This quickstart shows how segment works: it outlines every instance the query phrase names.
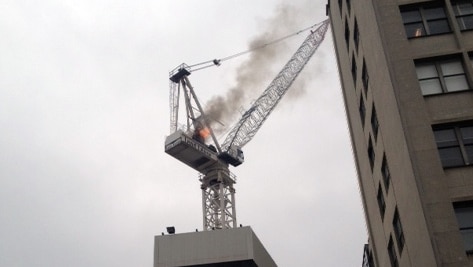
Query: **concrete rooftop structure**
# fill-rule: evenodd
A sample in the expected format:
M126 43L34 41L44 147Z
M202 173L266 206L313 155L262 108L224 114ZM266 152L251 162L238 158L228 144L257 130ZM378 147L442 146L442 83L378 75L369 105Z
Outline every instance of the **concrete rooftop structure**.
M167 267L188 266L211 267L275 267L277 266L250 227L246 227L187 233L155 236L154 267Z

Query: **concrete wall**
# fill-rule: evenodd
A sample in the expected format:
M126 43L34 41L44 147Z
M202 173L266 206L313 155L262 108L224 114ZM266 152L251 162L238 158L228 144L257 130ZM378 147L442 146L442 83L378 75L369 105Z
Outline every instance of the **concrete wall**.
M196 266L231 267L229 266L252 267L275 267L277 266L250 227L239 228L210 231L165 235L155 237L154 261L154 267Z
M351 11L347 7L347 0L343 0L341 13L338 0L330 0L330 17L347 115L350 129L362 198L370 240L370 246L375 256L376 266L391 266L387 249L390 236L395 240L392 222L395 209L399 212L406 242L402 252L395 246L400 266L471 266L473 261L467 259L458 229L452 203L453 201L473 199L473 170L471 166L466 168L444 169L441 164L431 126L441 123L473 119L473 91L469 91L452 94L424 97L421 92L415 70L414 60L448 54L462 54L465 58L468 51L473 51L472 32L459 32L407 40L398 5L422 2L410 0L351 0ZM388 189L382 183L381 167L383 154L386 158L391 172L391 181ZM380 186L386 203L385 216L381 217L376 197ZM379 123L379 131L376 139L370 121L373 106L375 107ZM369 77L368 89L364 90L361 76L363 61L367 66ZM367 152L369 140L372 140L375 153L375 161L372 169ZM357 50L353 38L355 20L359 26L360 42ZM363 125L359 111L360 98L365 103L366 115ZM357 80L352 79L352 62L354 58L357 68ZM345 26L348 22L350 33L348 47L345 38ZM466 70L472 72L470 66L466 66Z

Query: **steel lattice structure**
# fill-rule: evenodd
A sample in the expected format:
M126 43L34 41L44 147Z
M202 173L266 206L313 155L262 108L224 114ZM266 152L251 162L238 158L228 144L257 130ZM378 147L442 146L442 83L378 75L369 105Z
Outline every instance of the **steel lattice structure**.
M180 83L177 83L170 81L170 95L169 99L170 107L170 132L172 133L177 131L178 126L178 117L179 105L180 87Z
M165 140L165 152L191 167L199 172L202 192L203 226L204 230L223 229L236 227L235 191L234 186L236 182L235 176L229 171L229 165L238 166L245 160L241 148L250 141L290 87L296 78L320 45L323 40L330 22L326 20L319 24L317 28L311 32L288 62L257 100L253 104L249 110L244 113L238 123L232 128L221 146L219 144L213 132L188 78L192 70L192 66L182 64L170 72L170 127L171 133ZM182 127L178 125L179 109L179 98L184 97L186 123ZM219 65L222 60L212 60L198 65L205 64L200 69L208 67L205 63ZM214 144L207 144L206 139L203 135L207 130L212 139Z
M257 100L253 104L250 109L243 114L239 122L234 126L225 139L222 145L224 151L232 145L236 145L242 147L250 141L287 91L301 71L310 59L320 45L324 38L330 21L325 20L320 26L307 37L296 52Z
M236 181L235 177L227 168L223 168L209 171L208 173L200 177L202 193L203 221L204 230L227 229L236 227L235 190L233 186Z

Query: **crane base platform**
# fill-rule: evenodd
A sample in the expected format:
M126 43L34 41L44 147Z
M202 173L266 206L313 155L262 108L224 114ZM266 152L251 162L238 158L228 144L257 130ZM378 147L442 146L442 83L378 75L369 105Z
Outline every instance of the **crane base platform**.
M250 227L242 227L238 228L227 229L188 233L164 235L155 237L154 259L154 267L175 267L179 266L212 267L277 267L276 264L263 246Z

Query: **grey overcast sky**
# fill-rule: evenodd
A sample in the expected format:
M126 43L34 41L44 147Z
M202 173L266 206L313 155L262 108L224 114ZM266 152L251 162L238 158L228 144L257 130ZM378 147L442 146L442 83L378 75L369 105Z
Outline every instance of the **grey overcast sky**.
M169 91L168 72L182 62L190 64L227 56L247 49L252 40L270 38L295 32L325 19L325 0L242 0L156 1L92 0L75 1L63 0L1 0L0 8L0 267L84 266L105 267L152 266L154 238L172 224L178 233L202 229L201 193L196 172L164 153L164 137L169 134ZM287 95L252 141L244 148L246 163L231 171L237 175L236 202L238 223L250 225L279 266L361 266L363 246L367 237L330 31L325 40ZM252 55L246 55L226 62L221 66L193 73L190 78L202 103L217 95L224 95L241 77L254 80L247 89L247 100L255 99L303 41L306 32L275 46L275 52L256 68L241 74L241 66L249 61Z

